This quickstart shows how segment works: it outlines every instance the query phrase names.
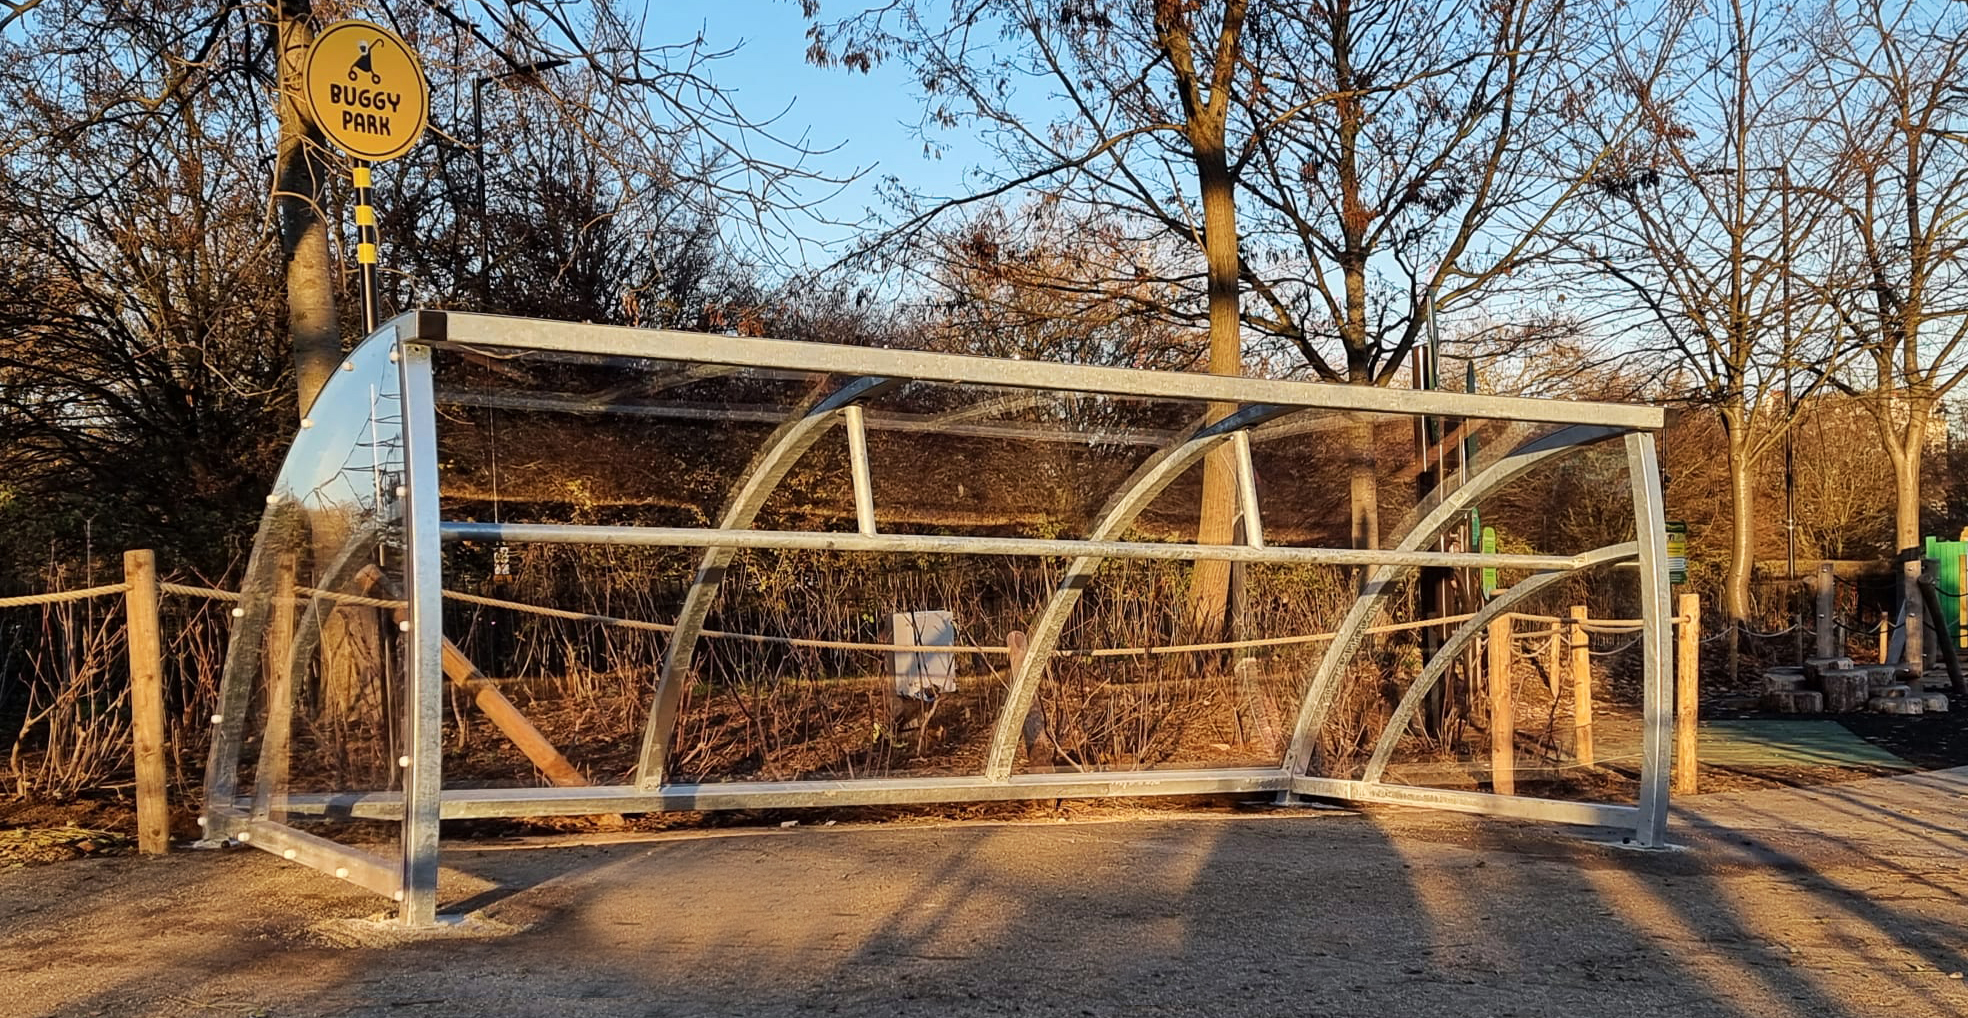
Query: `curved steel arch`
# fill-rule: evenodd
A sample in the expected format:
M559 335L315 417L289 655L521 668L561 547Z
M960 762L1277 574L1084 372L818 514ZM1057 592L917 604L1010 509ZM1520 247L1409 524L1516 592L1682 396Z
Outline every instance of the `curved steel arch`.
M656 788L663 783L681 694L707 614L735 551L729 548L707 547L675 624L644 731L635 780L642 789ZM874 397L901 383L904 379L866 376L855 378L779 428L747 470L718 523L719 530L748 529L770 495L799 460L848 407Z
M1075 558L1028 634L1028 646L1010 685L996 725L985 768L985 777L1002 782L1010 776L1023 728L1043 674L1067 620L1091 577L1106 560L1100 556L1082 556ZM1213 424L1206 425L1139 468L1126 488L1111 501L1089 534L1088 540L1107 540L1131 524L1170 483L1214 445L1252 427L1301 408L1261 404L1244 408Z
M1338 690L1338 678L1345 663L1357 653L1369 620L1390 597L1392 583L1414 566L1393 565L1376 568L1340 626L1300 704L1284 765L1289 773L1305 773L1310 766L1316 738ZM1573 454L1584 447L1629 434L1629 429L1590 425L1573 425L1525 443L1446 495L1404 536L1396 551L1410 552L1436 537L1449 522L1476 501L1547 461Z
M1571 576L1581 570L1633 559L1639 555L1638 542L1627 542L1586 552L1578 568L1537 573L1517 583L1492 600L1456 629L1437 651L1408 689L1384 727L1374 753L1360 779L1368 783L1378 783L1393 752L1423 700L1461 653L1462 649L1496 618L1507 613L1509 609L1555 581Z
M1654 435L1637 432L1624 436L1639 553L1639 580L1642 627L1642 663L1643 707L1642 762L1634 840L1644 848L1665 845L1673 681L1671 670L1670 596L1664 513L1664 501Z

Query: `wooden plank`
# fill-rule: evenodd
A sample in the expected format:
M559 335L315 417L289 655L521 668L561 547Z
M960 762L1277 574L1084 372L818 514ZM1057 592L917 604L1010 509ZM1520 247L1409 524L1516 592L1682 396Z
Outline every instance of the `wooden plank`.
M1838 644L1834 630L1834 622L1836 580L1829 563L1822 563L1813 583L1815 598L1815 656L1825 658L1837 656ZM1881 656L1883 662L1885 651L1882 645Z
M124 557L126 623L136 781L139 852L158 856L169 851L169 822L165 764L165 725L158 585L154 553L145 549L127 551Z
M590 783L527 718L476 667L448 638L443 641L443 669L453 683L471 691L477 707L554 785L564 787L586 786Z
M471 692L476 706L500 731L552 784L562 787L583 787L590 783L495 685L489 681L452 641L445 638L442 647L442 663L445 674L454 684ZM358 573L357 583L369 590L393 598L400 596L380 570L372 565ZM399 624L407 617L407 609L396 609L395 614Z
M1596 761L1593 733L1593 699L1589 634L1583 625L1589 618L1587 606L1571 606L1570 646L1571 656L1570 675L1573 687L1574 707L1574 753L1576 761L1582 766L1594 766Z
M1490 622L1488 644L1488 675L1489 681L1492 789L1498 795L1514 795L1514 765L1515 713L1511 649L1513 618L1507 614Z
M1026 754L1027 771L1039 773L1050 773L1055 762L1039 701L1035 697L1033 703L1022 723L1021 738ZM1022 631L1011 631L1006 638L1010 657L1008 674L1015 675L1022 669L1029 645L1028 635Z
M1680 620L1675 627L1676 643L1674 728L1674 749L1671 774L1671 791L1677 794L1692 794L1698 791L1698 763L1697 732L1699 699L1700 597L1693 592L1680 595L1678 614Z

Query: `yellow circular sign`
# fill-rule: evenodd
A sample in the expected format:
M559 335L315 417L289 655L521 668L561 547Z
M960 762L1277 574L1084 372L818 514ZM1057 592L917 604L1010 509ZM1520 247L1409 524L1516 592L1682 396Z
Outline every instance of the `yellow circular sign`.
M329 139L352 156L373 161L389 160L403 155L419 140L428 119L429 90L416 55L390 30L366 21L348 20L329 25L315 39L306 56L303 87L316 122Z

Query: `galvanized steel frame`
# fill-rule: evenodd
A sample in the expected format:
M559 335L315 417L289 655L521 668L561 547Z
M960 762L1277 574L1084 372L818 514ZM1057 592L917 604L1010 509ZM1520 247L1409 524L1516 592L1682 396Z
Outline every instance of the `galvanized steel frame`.
M220 724L208 773L208 830L245 840L399 898L404 922L435 921L438 822L449 818L1233 792L1292 794L1411 804L1559 822L1630 827L1641 845L1662 845L1665 835L1670 675L1663 511L1653 435L1664 423L1656 408L1137 371L418 311L398 317L365 341L398 343L405 446L405 569L409 597L405 791L288 796L288 815L376 817L401 821L401 857L393 873L369 855L253 817L251 797L237 797L237 758L243 733ZM1001 706L986 764L980 774L858 780L689 784L665 781L678 703L712 601L735 552L745 547L1072 556L1066 574L1031 629L1029 647ZM1373 569L1300 701L1289 747L1277 767L1041 774L1015 773L1021 727L1061 632L1087 583L1107 557L1361 564ZM742 476L715 528L588 527L443 521L439 514L432 352L450 346L677 361L715 370L758 368L852 377L781 426ZM439 732L442 704L441 541L459 539L674 545L705 548L665 655L632 785L583 788L442 789ZM1637 559L1642 601L1645 730L1639 805L1615 806L1388 785L1378 779L1418 700L1484 620L1559 577L1622 559ZM1150 457L1115 496L1084 540L1048 540L881 533L877 527L862 405L897 385L922 381L1214 402L1236 408ZM1264 541L1250 446L1250 429L1298 411L1316 410L1508 420L1569 425L1509 452L1460 487L1436 493L1396 548L1376 551L1275 547ZM1429 565L1523 567L1535 574L1461 627L1408 691L1359 782L1309 774L1318 735L1348 662L1401 574ZM1462 512L1539 465L1615 437L1624 438L1638 540L1573 556L1423 552ZM1234 461L1241 545L1163 544L1115 540L1181 472L1225 442ZM752 531L760 507L794 465L837 420L846 426L856 520L853 534ZM266 628L264 605L248 603L234 644L253 644L243 660L228 659L224 711L241 714L258 652L252 634ZM267 571L257 545L249 574ZM284 524L274 511L262 531Z

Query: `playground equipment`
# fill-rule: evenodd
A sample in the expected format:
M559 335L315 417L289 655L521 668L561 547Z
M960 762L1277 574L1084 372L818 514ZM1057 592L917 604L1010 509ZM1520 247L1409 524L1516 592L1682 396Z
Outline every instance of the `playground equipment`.
M1924 557L1935 562L1933 578L1937 596L1937 618L1952 646L1958 649L1968 649L1968 598L1963 586L1964 579L1968 579L1968 540L1945 541L1929 536L1925 542Z
M215 717L203 820L208 838L243 841L396 899L407 924L435 920L440 819L1084 797L1244 793L1402 803L1628 830L1641 846L1664 844L1671 708L1668 588L1655 438L1664 416L1653 408L1104 368L419 311L389 321L355 348L302 421L260 525L238 608ZM1631 802L1584 801L1501 794L1395 777L1397 751L1456 753L1452 738L1421 733L1416 719L1454 665L1498 621L1590 572L1637 609L1641 750ZM633 754L561 752L599 722L592 703L565 725L534 727L523 685L482 673L463 648L476 635L444 615L447 595L489 612L513 603L445 589L477 559L566 545L595 550L590 563L697 561L675 601L549 614L662 636L650 683ZM959 604L885 606L955 608L958 625L993 609L1013 621L983 643L956 641L967 700L909 756L893 748L881 702L847 670L763 673L892 645L712 630L748 596L798 599L811 574L774 587L754 561L796 562L800 556L871 557L878 579L945 560L1034 563L1017 582L1044 587L1029 606L953 572L934 574ZM1444 545L1473 507L1507 530L1511 489L1589 459L1597 471L1568 477L1589 495L1624 473L1622 538L1596 547L1550 552L1469 552ZM1403 440L1414 416L1446 420L1450 442L1482 431L1487 457L1430 492L1402 494L1400 474L1381 478L1382 510L1406 514L1380 549L1355 549L1327 523L1344 470ZM1419 567L1500 571L1505 587L1470 615L1385 622ZM1219 567L1247 589L1234 639L1178 643ZM801 698L731 723L767 730L752 756L733 755L706 702L763 705L766 686ZM1088 604L1132 605L1152 587L1169 611L1109 614L1150 646L1093 647ZM487 778L466 713L476 707L528 763ZM1215 469L1231 480L1233 537L1205 535L1197 479ZM395 851L352 847L307 829L318 819L379 821L361 834L394 831ZM1407 663L1378 637L1427 627L1443 636L1433 660ZM833 755L814 765L786 755L777 724ZM1333 622L1330 633L1284 628L1287 610ZM474 413L533 415L487 436ZM1084 733L1117 716L1098 755ZM1517 507L1526 534L1550 505ZM1235 670L1181 663L1236 654ZM776 658L741 656L762 641ZM1336 606L1304 605L1318 589Z

